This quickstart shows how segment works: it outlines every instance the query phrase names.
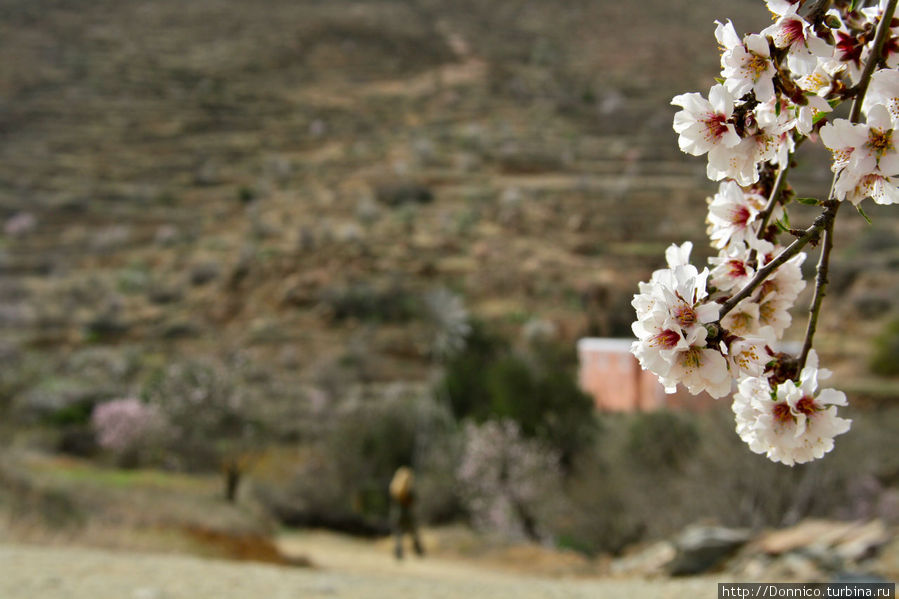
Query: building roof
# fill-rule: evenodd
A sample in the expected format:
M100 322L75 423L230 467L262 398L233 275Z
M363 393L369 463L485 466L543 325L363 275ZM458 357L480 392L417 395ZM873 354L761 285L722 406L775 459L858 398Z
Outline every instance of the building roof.
M577 346L578 351L600 351L620 353L629 353L631 345L636 340L621 338L583 338L578 341Z

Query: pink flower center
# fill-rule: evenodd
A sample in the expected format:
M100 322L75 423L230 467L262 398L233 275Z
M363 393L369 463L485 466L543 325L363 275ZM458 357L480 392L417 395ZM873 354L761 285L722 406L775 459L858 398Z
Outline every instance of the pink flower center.
M786 42L791 45L797 42L805 42L805 37L803 25L801 21L794 19L789 19L783 23L783 35Z
M745 228L746 225L750 217L750 212L748 207L740 205L734 209L731 214L731 220L732 224L740 228Z
M718 113L713 113L708 115L704 122L706 126L706 139L709 141L717 140L719 139L728 132L727 121L726 117L722 114Z
M736 278L745 277L747 274L746 266L744 262L739 260L730 260L728 263L728 273L730 277Z
M859 67L861 56L864 46L855 37L843 32L838 32L837 35L839 39L836 46L841 61L846 62L853 62Z
M680 304L674 309L673 316L676 322L683 327L688 327L693 325L697 322L698 317L694 309L686 304Z
M775 403L772 409L772 413L774 418L778 423L785 424L793 421L793 416L789 407L786 402Z
M665 349L672 349L677 345L681 338L678 333L669 329L667 329L660 332L653 337L650 343L651 346L658 347Z
M801 413L807 416L810 416L817 412L821 409L816 403L813 397L806 395L801 398L796 404L796 410Z

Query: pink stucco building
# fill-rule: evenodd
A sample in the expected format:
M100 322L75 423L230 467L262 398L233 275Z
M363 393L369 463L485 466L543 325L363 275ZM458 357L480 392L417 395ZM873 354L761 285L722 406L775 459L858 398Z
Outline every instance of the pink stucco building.
M642 370L637 360L629 351L633 340L629 339L595 338L583 338L577 344L579 360L579 384L582 390L593 397L597 409L604 411L653 411L664 407L698 409L714 401L706 394L695 397L680 389L674 394L667 394L655 375L647 371Z

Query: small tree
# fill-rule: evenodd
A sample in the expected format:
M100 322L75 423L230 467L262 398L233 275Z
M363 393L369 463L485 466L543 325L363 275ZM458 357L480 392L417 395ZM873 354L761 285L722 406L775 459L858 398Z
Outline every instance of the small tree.
M178 459L180 466L191 469L220 468L224 476L224 496L230 503L235 500L241 479L250 462L250 458L261 437L263 422L259 405L250 398L233 373L223 364L210 360L192 360L173 364L153 378L143 391L147 402L158 409L166 418L167 428L164 442L167 451Z
M147 404L136 398L124 398L101 403L94 408L91 417L91 425L95 432L98 445L117 456L122 465L133 466L138 464L146 451L154 445L166 428L165 419L155 407Z
M462 499L476 527L500 533L506 536L539 540L546 535L542 526L551 516L551 511L560 496L562 480L558 454L539 440L523 438L517 424L511 420L485 422L479 426L469 421L464 430L464 451L456 473Z

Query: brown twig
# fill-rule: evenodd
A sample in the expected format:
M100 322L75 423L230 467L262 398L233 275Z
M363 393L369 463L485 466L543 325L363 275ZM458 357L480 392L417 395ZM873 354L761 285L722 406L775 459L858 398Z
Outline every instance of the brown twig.
M756 272L752 280L743 287L740 291L723 303L719 315L719 319L723 319L738 303L747 297L778 268L796 255L809 243L818 239L821 233L834 218L836 210L830 207L817 217L811 226L807 228L801 236L792 243L770 262Z

